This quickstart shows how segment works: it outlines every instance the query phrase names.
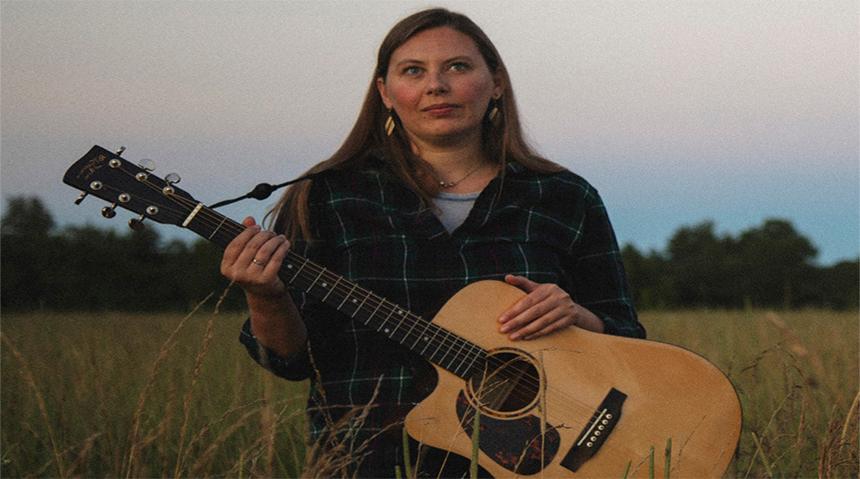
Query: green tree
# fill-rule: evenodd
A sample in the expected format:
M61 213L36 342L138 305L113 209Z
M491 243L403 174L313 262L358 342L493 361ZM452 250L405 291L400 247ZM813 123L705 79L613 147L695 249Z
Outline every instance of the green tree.
M807 238L798 233L789 221L781 219L768 219L759 227L743 231L738 240L739 257L744 269L742 284L744 289L743 294L751 298L753 305L789 308L800 304L801 293L804 280L811 275L814 269L811 262L817 254L817 250Z
M860 258L852 261L842 261L830 266L816 270L816 274L806 280L806 292L812 291L810 298L812 303L816 306L843 310L850 309L858 309L860 305Z
M4 308L12 308L27 309L45 306L50 289L50 280L49 275L58 252L51 236L54 226L53 218L40 200L34 197L13 197L8 200L6 212L0 220L0 246L2 253L0 264L2 271L2 292L0 296Z
M718 237L714 231L714 224L711 220L693 226L680 228L669 241L667 259L670 266L668 270L672 278L673 289L676 293L677 304L684 307L697 306L739 306L739 298L734 280L737 273L736 261L732 258L735 247L733 239L728 236Z
M676 305L677 297L669 269L669 263L661 253L652 250L647 255L643 255L632 244L627 244L621 249L622 258L633 295L635 303L639 308L653 309L666 308Z

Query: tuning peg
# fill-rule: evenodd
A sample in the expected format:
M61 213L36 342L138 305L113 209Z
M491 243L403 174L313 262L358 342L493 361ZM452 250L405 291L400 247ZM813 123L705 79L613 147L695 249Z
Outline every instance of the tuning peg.
M138 166L142 169L148 172L154 171L155 169L155 162L152 160L147 158L143 158L145 159L141 159L138 163Z
M82 192L74 202L75 205L80 205L84 199L88 196L88 192ZM126 146L120 146L115 152L115 156L121 156L126 149ZM112 214L105 212L105 208L103 208L102 213L106 218L111 218L115 216L115 212ZM110 214L110 216L106 215Z
M172 185L180 182L181 180L181 176L176 173L170 173L165 176L165 182L170 185Z
M143 222L146 218L145 214L141 214L138 218L133 218L128 221L129 227L133 230L138 231L142 230L145 226Z
M110 206L106 206L102 208L101 212L102 216L109 219L115 217L116 215L115 209L117 205L116 203L115 203Z

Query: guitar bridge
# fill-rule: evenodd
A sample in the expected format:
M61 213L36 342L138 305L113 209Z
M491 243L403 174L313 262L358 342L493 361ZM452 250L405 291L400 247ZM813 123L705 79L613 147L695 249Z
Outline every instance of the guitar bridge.
M567 453L560 463L564 467L575 472L589 459L596 454L614 428L621 416L623 402L627 399L627 395L614 388L612 388L597 409L591 419L577 438L576 442Z

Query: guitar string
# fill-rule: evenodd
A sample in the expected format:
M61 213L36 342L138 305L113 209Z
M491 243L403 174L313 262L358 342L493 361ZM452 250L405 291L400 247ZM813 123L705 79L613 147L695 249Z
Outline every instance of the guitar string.
M439 347L428 359L434 360L432 356L444 346L452 349L459 346L460 350L455 353L452 359L461 359L460 366L472 358L471 365L463 372L468 374L477 359L482 359L490 365L504 369L506 361L488 354L487 352L470 342L408 311L360 286L356 285L342 296L346 300L358 290L365 293L365 301L373 297L378 298L377 309L390 312L384 321L390 319L394 312L400 310L406 313L400 320L401 324L412 325L403 336L404 340L411 339L410 335L417 326L422 325L427 329L431 326L437 328L436 335L440 331L444 334ZM194 218L207 219L209 227L214 225L219 229L215 232L222 231L238 235L245 227L228 218L213 211L208 208L203 207ZM529 388L525 391L520 388L515 389L526 403L531 398L540 393L540 378L529 373L524 376L529 381L523 385ZM171 195L164 195L160 187L145 180L140 182L154 191L158 191L163 196L189 209L198 205L195 201L175 194ZM459 367L452 368L453 363L450 359L447 366L441 365L455 374ZM593 412L593 408L573 398L565 398L586 407L588 411ZM296 254L292 255L303 260L305 265L310 264L312 268L316 266L310 261ZM382 306L386 303L390 304L392 309L383 309ZM447 357L449 353L444 353L439 363ZM185 211L172 210L181 216ZM467 346L472 352L465 352L466 356L462 356ZM129 176L134 177L133 173L121 170ZM321 274L325 274L328 270L324 268ZM337 277L335 273L329 272L332 276ZM225 225L230 231L222 229ZM558 392L562 397L567 395ZM421 336L415 341L420 342ZM473 359L469 354L475 355ZM295 275L294 281L299 275ZM546 388L552 388L548 384ZM166 208L170 206L162 205ZM309 287L313 289L313 284Z
M406 315L399 320L401 324L412 325L399 342L403 345L405 340L410 339L413 330L420 325L424 328L423 332L416 340L415 344L419 343L424 335L431 327L435 327L434 340L441 330L443 337L434 353L429 354L429 360L434 360L433 356L444 346L451 349L460 346L446 367L442 361L449 355L446 351L438 362L442 366L456 374L459 369L466 361L471 360L463 374L468 373L479 358L490 364L505 370L503 360L494 357L472 343L442 328L411 313L355 284L343 297L345 302L350 295L354 295L356 289L364 293L365 300L372 298L376 300L377 309L387 310L381 307L387 303L391 305L388 316L382 322L387 322L392 316L394 311L406 311ZM203 219L210 216L216 220L221 219L217 226L225 225L234 230L224 232L237 234L243 230L243 226L230 219L211 211L207 208L202 208L196 217ZM532 381L524 385L531 389L524 391L519 387L517 391L525 402L540 392L540 379L535 377L531 373L524 376ZM196 204L191 200L175 194L166 197L178 203L185 202L187 209ZM161 192L161 188L146 181L140 181L153 190ZM316 266L308 260L297 255L293 256L305 260L303 265L311 264L312 268ZM459 366L453 367L454 359L461 359ZM324 267L319 276L323 275L327 271ZM134 176L130 172L122 171L130 176ZM314 287L312 282L308 291ZM292 280L298 278L298 273ZM466 354L465 359L460 355ZM399 323L395 329L400 327ZM467 351L467 347L472 351Z
M380 311L389 313L383 321L385 323L393 316L392 311L402 311L408 314L405 317L400 314L402 322L396 326L395 329L400 328L400 325L404 323L410 328L399 341L403 344L412 337L413 332L417 326L422 326L422 333L418 339L418 343L427 332L433 327L434 341L441 331L442 333L442 345L451 346L445 342L453 341L453 347L460 346L458 353L466 352L467 356L461 361L460 365L454 367L453 360L458 359L457 354L449 360L447 368L455 372L459 370L467 360L471 360L470 367L467 367L464 373L468 372L477 360L486 356L486 352L475 345L456 336L432 323L414 315L406 310L388 301L357 285L343 296L355 295L362 292L365 300L372 299L378 307ZM226 231L237 234L243 230L244 226L238 224L234 221L222 216L219 218L214 212L210 212L207 208L203 208L196 217L202 219L212 216L215 220L222 219L217 226L221 227L225 225L234 231ZM197 205L191 200L175 194L167 197L177 203L187 203L183 206L190 208ZM154 191L161 191L160 187L147 181L140 181ZM304 260L306 259L293 253L293 260ZM336 280L338 276L333 273L329 273L335 278L327 278ZM122 171L130 176L135 176L131 173L124 170ZM309 263L315 267L308 259L303 264ZM327 271L327 270L320 271L320 276ZM426 354L427 346L421 354ZM446 353L442 358L448 357ZM430 355L431 359L435 352ZM436 351L442 349L440 346ZM311 289L314 285L315 284L311 284ZM293 280L297 279L296 275ZM339 283L335 280L335 284Z
M439 347L430 355L429 359L434 360L433 355L444 347L453 349L459 346L459 350L452 357L447 366L441 363L448 355L447 351L438 362L444 367L455 374L465 362L471 359L470 366L465 370L464 374L470 371L478 359L482 359L490 365L504 369L505 361L490 355L485 351L472 343L442 328L411 313L357 285L343 295L344 301L358 289L365 294L365 301L374 296L379 310L385 302L391 305L388 315L384 321L390 319L394 311L403 311L408 313L400 319L401 324L412 325L404 335L403 340L410 339L413 330L420 325L424 326L425 332L432 326L436 328L436 335L442 330L443 337ZM218 226L226 226L234 231L224 232L237 234L246 228L232 220L203 207L195 218L220 220ZM540 388L540 378L529 373L524 376L530 381L524 384L529 389L525 391L520 388L515 389L525 402L539 394ZM166 197L177 203L187 203L183 206L190 208L197 205L194 201L175 194ZM162 192L162 188L147 181L140 181L152 190ZM304 265L311 264L313 269L316 265L305 258L294 254L295 257L304 260ZM461 359L460 366L453 367L454 359ZM135 176L126 170L122 170L130 176ZM328 271L323 267L322 275ZM472 352L464 351L467 346ZM421 335L415 341L420 343ZM293 281L299 276L295 275ZM336 277L335 273L329 273ZM402 345L405 341L399 341ZM216 224L212 222L210 226ZM462 357L465 352L466 356Z
M587 426L593 418L596 409L576 399L570 397L566 394L547 384L546 388L544 404L553 407L548 407L549 411L545 411L541 416L547 421L552 422L560 421L559 426L564 425L564 420L570 417L560 418L555 416L556 406L563 411L572 406L577 405L581 406L583 410L585 418L589 418L584 421L584 426ZM446 335L441 344L445 346L450 337L456 347L458 341L482 352L485 354L484 360L488 362L494 360L497 366L501 367L505 366L502 360L491 356L486 356L486 352L472 343L444 329L409 312L402 308L398 308L407 312L407 314L403 321L410 320L432 325L442 331ZM220 220L217 224L213 221L207 224L210 226L216 225L216 234L225 225L233 230L223 232L225 233L233 233L234 237L246 228L242 225L237 223L233 220L208 209L204 206L196 216L208 220ZM540 378L529 374L524 375L533 382L525 385L531 388L524 397L526 403L530 403L530 400L540 393ZM397 305L388 301L357 285L344 295L344 300L348 299L349 295L353 294L356 288L360 289L368 294L365 300L371 296L379 297L381 302L378 306L380 307L386 302L398 309ZM176 202L185 202L185 207L189 209L198 205L194 201L177 195L170 195L166 197L172 199ZM630 457L634 453L625 447L616 447L612 444L603 444L602 449L614 451L619 451ZM162 188L152 184L148 180L140 181L154 191L162 192ZM170 209L181 216L188 211L177 210L163 204L165 208ZM416 325L414 323L404 337L406 339ZM550 398L555 398L556 395L560 396L558 404L554 401L550 402ZM310 262L313 268L313 263L306 258L302 258L306 266ZM135 176L123 169L122 171L131 176ZM321 275L328 271L324 267ZM546 393L550 390L554 392L550 395ZM461 354L463 351L458 351L455 356ZM522 391L519 387L516 391L520 392ZM390 318L390 314L386 319L386 321ZM301 258L298 254L294 256ZM330 272L331 275L336 276L335 274ZM309 289L313 287L313 282ZM229 237L224 239L233 239Z
M467 346L469 348L468 355L465 360L471 359L473 364L478 358L486 355L486 352L476 346L472 343L463 340L457 341L458 338L446 337L447 336L452 336L450 332L444 330L433 324L432 322L426 321L418 317L411 313L407 313L410 314L402 318L407 325L412 327L405 333L400 341L402 345L407 339L412 339L412 335L415 328L420 325L423 327L421 335L417 338L419 343L424 334L428 333L431 327L438 329L434 331L433 330L434 336L438 336L440 329L443 335L443 340L448 340L453 341L455 347L459 345L462 353ZM357 287L352 291L346 294L356 296L356 293L363 293L365 300L372 299L371 304L376 304L383 313L387 312L391 313L393 309L398 312L402 311L406 312L406 310L394 304L389 302L383 298L381 298L369 291L357 285ZM218 223L223 227L223 223L226 223L228 228L234 229L233 233L238 234L244 227L227 218ZM190 206L191 201L177 195L171 196L176 201L189 203L185 206ZM204 208L198 214L197 218L207 218L207 216L212 214ZM456 372L463 366L463 362L455 368L450 360L448 368L453 368ZM294 259L305 260L300 256L294 254ZM387 322L391 315L390 313L382 322ZM331 274L335 278L328 278L329 280L338 278L336 274L332 273ZM326 271L328 270L319 271L321 278ZM155 185L149 185L155 191L158 187ZM220 218L213 215L216 220ZM312 268L316 266L311 263ZM315 284L311 284L311 289ZM310 263L307 261L302 264ZM423 349L425 353L427 348ZM293 280L297 279L296 275ZM336 280L334 284L338 284ZM467 371L471 368L467 367Z

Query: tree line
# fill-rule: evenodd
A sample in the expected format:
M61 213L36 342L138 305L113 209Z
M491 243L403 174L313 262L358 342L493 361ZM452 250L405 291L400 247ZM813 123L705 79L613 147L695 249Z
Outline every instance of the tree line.
M2 274L0 300L3 310L187 310L213 292L219 296L226 290L223 309L242 308L242 296L238 288L231 288L218 271L221 250L202 239L192 243L162 240L155 228L149 227L124 233L88 226L57 227L51 215L37 197L15 197L8 200L6 212L0 222L0 270ZM784 219L767 219L759 226L743 231L737 236L716 234L713 222L682 227L671 237L665 250L642 252L628 243L622 249L622 255L638 308L787 308L820 307L838 309L857 309L860 302L860 258L827 266L815 266L816 247Z

